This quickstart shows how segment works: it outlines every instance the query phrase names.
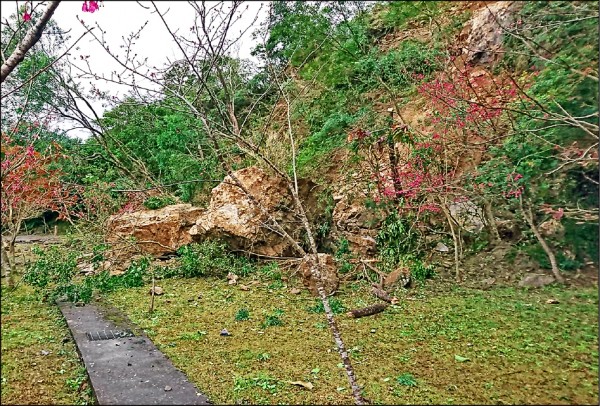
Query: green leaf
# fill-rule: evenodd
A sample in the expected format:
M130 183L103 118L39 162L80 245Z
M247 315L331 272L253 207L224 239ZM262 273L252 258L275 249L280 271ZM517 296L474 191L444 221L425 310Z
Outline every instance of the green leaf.
M313 369L312 368L311 373L316 374L320 372L320 368L317 367Z
M455 355L455 361L460 362L465 362L470 361L470 359L465 357L463 357L459 355Z

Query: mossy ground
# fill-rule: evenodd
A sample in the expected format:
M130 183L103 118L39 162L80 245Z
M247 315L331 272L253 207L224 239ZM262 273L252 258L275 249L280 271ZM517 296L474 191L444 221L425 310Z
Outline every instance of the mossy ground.
M92 404L93 396L87 382L87 374L79 358L65 322L57 307L47 303L41 303L31 287L20 285L13 291L3 286L1 306L1 356L2 404Z
M527 404L598 404L598 288L549 287L533 291L510 288L499 288L487 291L459 288L443 293L421 288L399 293L400 303L375 316L352 320L343 313L338 315L338 321L365 395L374 404L488 404L492 403ZM155 313L148 314L150 302L147 286L113 293L106 300L122 309L191 380L216 403L291 404L337 404L354 402L323 314L309 310L317 302L304 289L300 295L289 294L290 286L265 281L252 285L249 276L240 282L251 287L247 292L216 278L172 279L159 281L166 294L156 297ZM364 306L375 302L365 283L347 284L337 297L346 309ZM234 320L240 309L248 309L249 319L240 321ZM291 380L314 384L313 390L290 384ZM226 338L218 334L226 327L232 336ZM273 317L278 317L283 325L269 325ZM558 299L558 304L545 303L550 298ZM457 361L456 356L468 358L464 363Z

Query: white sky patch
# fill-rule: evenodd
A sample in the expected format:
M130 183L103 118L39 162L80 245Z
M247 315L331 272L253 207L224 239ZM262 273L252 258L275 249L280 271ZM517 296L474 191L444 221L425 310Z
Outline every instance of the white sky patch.
M105 39L111 51L116 52L118 56L124 57L124 51L120 47L132 33L137 32L144 24L148 22L132 49L132 54L138 54L138 59L142 60L147 56L149 66L164 67L168 62L181 59L183 55L171 37L160 18L156 13L151 2L145 1L138 2L132 1L104 1L99 9L93 13L82 12L83 1L62 1L52 17L62 29L69 32L70 37L67 47L86 31L80 20L91 26L99 25L105 33ZM268 12L268 2L246 2L239 8L244 11L240 20L232 29L232 36L236 36L253 22L258 13L256 24L245 33L234 50L232 56L257 61L250 53L257 43L252 38L252 33L266 17ZM77 66L83 67L81 56L89 55L88 62L97 75L109 77L113 71L121 72L123 69L88 33L71 52L69 58L71 62ZM164 18L171 28L179 34L188 34L193 25L194 11L186 1L157 1L156 4L161 13L168 11ZM118 97L128 93L129 87L108 82L103 80L84 79L79 81L87 91L94 84L99 90ZM22 5L26 2L0 1L1 11L0 16L3 20L16 12L16 5ZM103 113L106 108L99 100L91 103L98 113ZM71 131L69 135L85 138L89 135L81 131ZM46 6L37 2L33 2L38 11ZM219 2L206 2L208 8ZM94 31L98 36L101 32L96 28ZM78 75L75 68L73 74ZM145 73L145 67L140 70Z

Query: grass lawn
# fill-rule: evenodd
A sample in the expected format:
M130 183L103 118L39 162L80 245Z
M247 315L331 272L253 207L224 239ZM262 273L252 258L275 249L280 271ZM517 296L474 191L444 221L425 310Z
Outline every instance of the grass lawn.
M572 288L549 287L534 292L506 287L485 291L457 288L445 293L433 293L422 287L399 295L400 303L375 316L355 320L345 316L345 310L376 303L365 283L348 283L333 303L339 313L338 320L365 395L374 404L485 404L498 403L521 404L598 404L598 288ZM123 310L188 377L215 403L303 404L354 403L323 313L317 313L316 300L306 291L294 296L282 281L240 281L251 289L243 292L238 285L230 286L222 279L165 279L159 283L166 294L156 297L155 312L149 316L150 298L147 287L116 291L104 299ZM289 383L294 381L311 383L312 389ZM218 334L226 327L232 336L224 338ZM547 299L558 299L558 304L548 304Z
M1 388L2 404L92 404L92 395L87 383L87 376L78 356L65 321L56 306L40 302L36 297L32 288L21 285L13 292L2 286L1 317Z

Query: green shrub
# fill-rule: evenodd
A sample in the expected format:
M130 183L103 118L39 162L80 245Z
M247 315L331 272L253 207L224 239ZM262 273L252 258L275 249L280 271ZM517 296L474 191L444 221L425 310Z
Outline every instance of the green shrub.
M252 269L251 265L246 258L236 256L227 252L226 244L215 241L205 241L201 243L193 243L189 245L181 247L178 251L180 259L179 275L186 277L213 276L224 276L229 272L248 275Z
M425 79L432 73L442 67L441 58L444 54L436 49L416 41L404 41L399 48L382 55L377 55L374 51L357 62L352 77L352 83L360 86L364 92L365 91L383 87L380 81L383 81L386 85L397 89L411 87L416 81L413 75L422 75Z
M143 204L147 209L155 210L160 209L166 206L171 205L176 203L175 199L170 196L152 196L145 200Z
M338 298L332 297L329 300L329 304L331 309L334 314L340 314L345 312L346 308ZM315 305L309 308L309 312L316 313L323 313L325 312L323 304L320 299L315 299Z
M408 373L403 373L396 378L396 382L401 385L406 386L412 387L417 386L417 382L415 378L412 374Z
M280 309L275 309L272 313L265 316L265 319L260 328L264 328L276 326L282 326L283 322L280 317L284 314L284 311Z
M241 321L248 320L250 316L249 310L245 308L240 308L242 309L239 309L235 316L235 320L237 321Z
M82 290L79 285L75 286L73 282L77 267L77 257L76 253L59 248L54 245L45 250L38 247L33 247L33 252L36 257L34 261L26 266L24 278L24 282L36 288L46 299L55 300L64 296L71 301L80 301L82 295L87 296L88 292L87 288Z

